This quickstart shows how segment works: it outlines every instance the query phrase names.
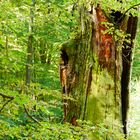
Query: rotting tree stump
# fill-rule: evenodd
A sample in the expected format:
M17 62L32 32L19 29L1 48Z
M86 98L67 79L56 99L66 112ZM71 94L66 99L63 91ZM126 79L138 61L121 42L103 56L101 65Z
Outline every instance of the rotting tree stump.
M90 15L86 15L87 12L81 14L83 20L84 16L90 16L92 18L85 20L81 21L83 26L82 32L73 39L63 44L61 48L60 76L62 87L64 107L64 122L69 122L74 125L77 125L76 119L89 120L96 124L104 123L107 128L111 128L117 132L121 132L121 125L123 125L123 130L126 135L127 131L126 127L127 125L127 116L129 100L129 92L130 74L132 54L133 42L136 33L137 17L132 16L125 18L116 26L120 29L127 33L131 34L131 43L129 44L123 43L123 49L119 49L117 48L120 44L115 40L113 35L108 33L102 33L108 29L102 22L109 22L107 18L99 6L95 8L93 6ZM124 59L124 55L126 55L129 62L129 66ZM129 45L129 56L128 54L127 49Z

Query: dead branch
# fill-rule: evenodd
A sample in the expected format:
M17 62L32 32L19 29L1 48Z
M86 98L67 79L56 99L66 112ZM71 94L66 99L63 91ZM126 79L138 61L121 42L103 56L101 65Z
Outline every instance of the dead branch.
M2 93L0 93L0 97L1 96L4 98L8 98L13 100L14 98L14 97L7 95L6 95Z
M24 109L29 118L30 118L35 122L39 124L41 126L40 122L35 118L29 114L29 112L25 105L23 104Z
M4 98L8 98L9 100L3 104L2 108L0 109L0 113L8 103L14 99L14 97L6 95L2 93L0 93L0 97L1 96Z
M0 108L0 113L8 103L14 99L15 98L11 98L11 99L4 103L1 109Z

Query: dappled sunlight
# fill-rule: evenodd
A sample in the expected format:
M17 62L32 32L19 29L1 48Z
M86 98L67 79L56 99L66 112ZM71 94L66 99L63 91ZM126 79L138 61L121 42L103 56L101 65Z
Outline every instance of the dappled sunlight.
M140 80L135 80L137 81L133 81L131 85L130 101L129 117L129 122L128 126L129 130L129 139L132 140L130 139L134 140L138 140L139 137L140 139L140 92L139 94L140 90Z

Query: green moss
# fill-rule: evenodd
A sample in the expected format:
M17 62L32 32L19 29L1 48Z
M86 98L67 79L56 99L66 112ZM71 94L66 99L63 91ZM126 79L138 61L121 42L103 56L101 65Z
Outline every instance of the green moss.
M114 92L114 80L112 76L105 70L100 71L100 73L96 73L95 69L94 71L93 69L92 79L93 77L91 88L91 90L88 97L86 113L86 119L89 120L90 120L96 124L103 122L104 122L105 124L106 120L110 120L112 122L116 119L117 119L115 115L117 111L118 115L119 113L119 104L116 105L115 96L116 96ZM120 119L119 116L118 119ZM118 90L117 92L119 92Z

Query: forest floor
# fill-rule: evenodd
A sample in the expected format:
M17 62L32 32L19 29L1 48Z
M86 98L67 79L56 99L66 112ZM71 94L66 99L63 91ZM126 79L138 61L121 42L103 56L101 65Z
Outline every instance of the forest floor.
M128 118L129 116L129 121L128 125L129 129L129 140L136 140L140 139L140 126L139 128L140 124L140 92L139 94L140 90L140 80L136 80L132 82L131 85L130 101L129 115Z

